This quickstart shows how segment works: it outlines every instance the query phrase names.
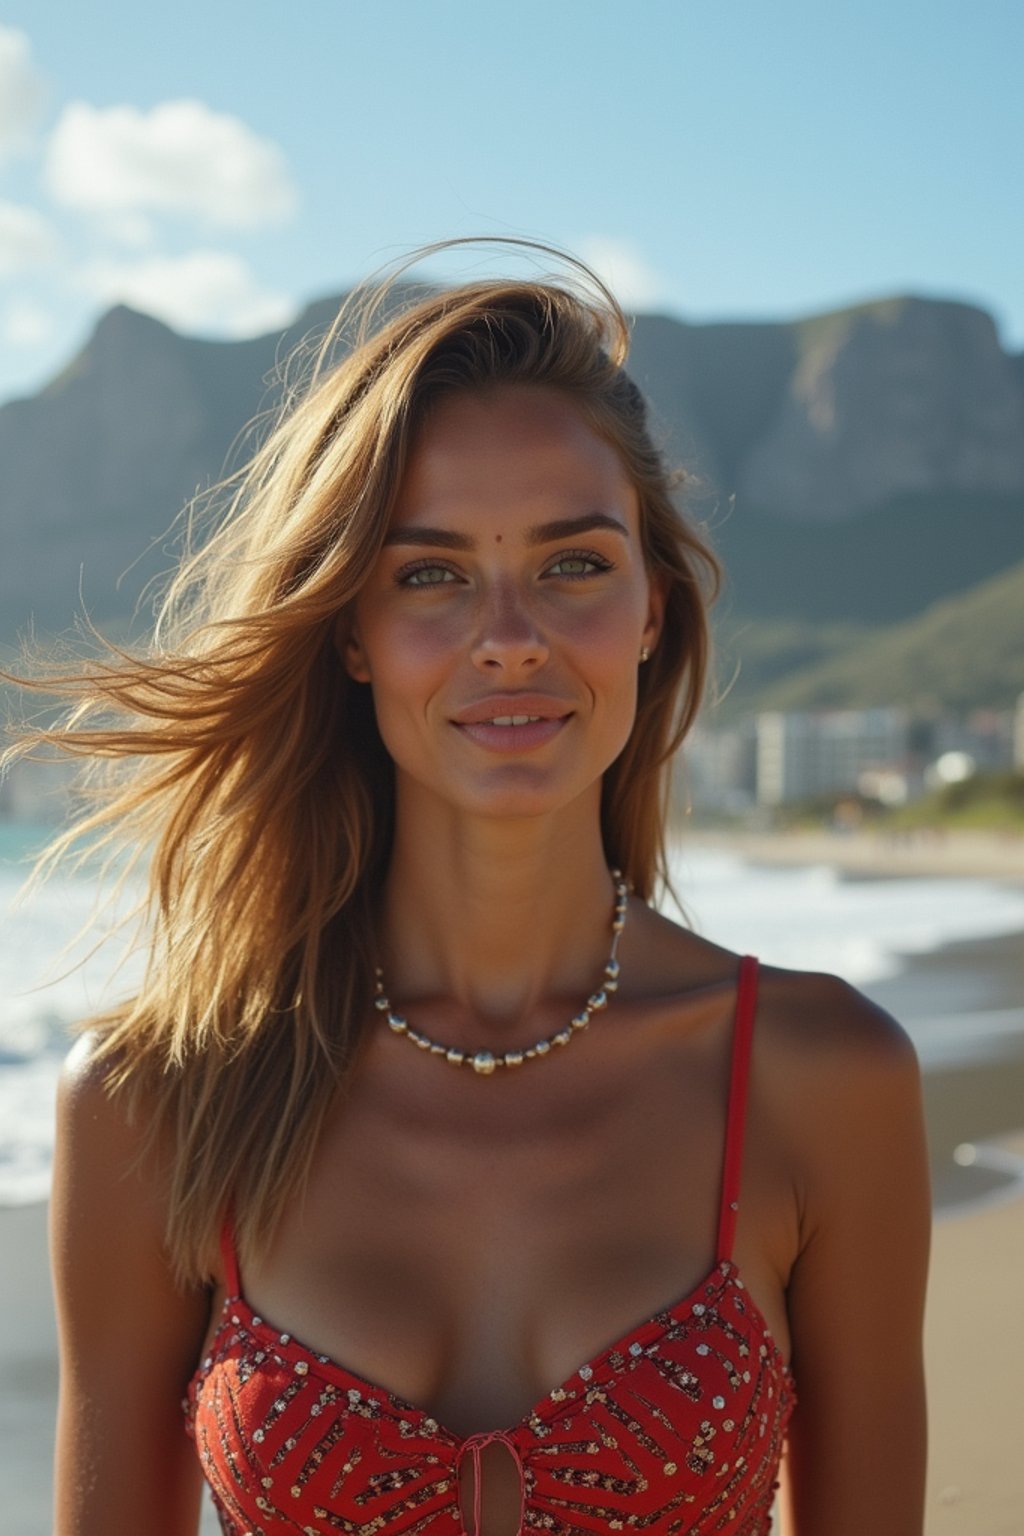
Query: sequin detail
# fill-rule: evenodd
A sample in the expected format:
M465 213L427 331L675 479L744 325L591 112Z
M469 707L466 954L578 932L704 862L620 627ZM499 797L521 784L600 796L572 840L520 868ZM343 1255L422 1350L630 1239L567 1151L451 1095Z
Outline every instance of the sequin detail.
M795 1398L791 1377L731 1263L724 1261L700 1287L605 1350L504 1434L523 1471L524 1531L566 1536L620 1530L698 1536L726 1530L738 1536L762 1536L770 1529L770 1511L785 1432ZM405 1536L462 1536L457 1467L466 1442L420 1409L257 1321L241 1298L233 1298L209 1355L190 1384L187 1418L226 1536L279 1536L299 1530L309 1536L341 1532L364 1536L384 1530Z

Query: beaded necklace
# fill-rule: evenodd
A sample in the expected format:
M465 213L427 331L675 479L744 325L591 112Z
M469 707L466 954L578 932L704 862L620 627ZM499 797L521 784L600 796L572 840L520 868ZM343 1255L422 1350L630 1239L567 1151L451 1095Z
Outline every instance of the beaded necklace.
M384 990L382 970L376 967L375 1008L385 1016L387 1025L397 1035L406 1037L418 1048L457 1067L467 1066L480 1076L490 1076L499 1068L519 1067L527 1060L543 1059L554 1046L566 1046L574 1036L588 1027L593 1014L606 1008L611 994L617 991L620 967L617 957L618 945L625 927L628 898L628 886L620 871L612 869L611 874L615 887L615 899L610 954L604 968L602 981L580 1010L562 1029L527 1048L496 1054L486 1050L470 1053L443 1044L412 1028L403 1016L395 1012Z

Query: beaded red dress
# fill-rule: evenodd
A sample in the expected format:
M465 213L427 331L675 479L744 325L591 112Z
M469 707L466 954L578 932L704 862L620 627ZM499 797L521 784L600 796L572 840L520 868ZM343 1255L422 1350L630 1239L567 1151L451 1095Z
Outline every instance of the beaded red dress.
M595 1355L508 1429L462 1437L423 1410L305 1346L277 1326L255 1315L244 1299L230 1229L223 1241L228 1296L215 1342L190 1383L186 1416L225 1536L371 1536L480 1536L480 1449L499 1440L516 1461L521 1487L520 1534L539 1530L557 1536L602 1536L615 1531L643 1531L655 1536L766 1536L786 1428L795 1398L791 1374L731 1259L739 1192L750 1050L756 1004L757 962L749 956L741 964L733 1037L732 1064L715 1267L694 1289ZM474 1462L475 1511L469 1532L460 1513L459 1473L466 1456Z

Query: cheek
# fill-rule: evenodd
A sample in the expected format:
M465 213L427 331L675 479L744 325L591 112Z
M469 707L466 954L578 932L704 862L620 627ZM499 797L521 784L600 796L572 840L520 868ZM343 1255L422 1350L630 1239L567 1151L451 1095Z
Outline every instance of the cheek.
M382 737L393 753L398 744L394 737L408 720L422 721L450 675L452 662L464 645L464 627L449 617L435 613L429 620L411 615L376 616L363 629L363 642L378 723Z
M631 675L631 664L639 655L639 635L643 625L644 605L637 594L630 593L611 603L590 605L580 604L568 615L562 631L564 640L583 658L609 678L618 672L626 679Z
M402 609L368 614L361 628L366 653L375 683L391 686L435 659L448 656L464 639L465 622L458 615L448 612L416 613L411 604Z

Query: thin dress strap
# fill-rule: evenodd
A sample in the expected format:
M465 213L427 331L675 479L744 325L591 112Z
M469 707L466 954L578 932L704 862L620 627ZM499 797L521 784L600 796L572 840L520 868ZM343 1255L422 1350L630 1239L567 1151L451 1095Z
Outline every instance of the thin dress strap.
M734 1022L730 1081L717 1244L717 1262L731 1261L735 1236L741 1179L750 1059L758 988L758 959L748 955L740 960Z
M241 1297L240 1273L235 1245L232 1216L228 1215L222 1225L220 1239L220 1248L224 1273L224 1282L227 1296L233 1298Z

